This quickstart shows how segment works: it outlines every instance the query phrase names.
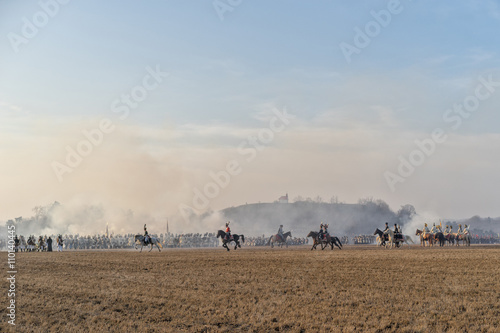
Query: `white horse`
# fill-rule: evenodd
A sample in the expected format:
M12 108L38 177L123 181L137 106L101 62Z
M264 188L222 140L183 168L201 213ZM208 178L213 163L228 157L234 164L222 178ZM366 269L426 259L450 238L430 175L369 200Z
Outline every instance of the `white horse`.
M149 236L149 241L147 245L145 242L145 236L141 235L137 234L139 235L135 235L135 249L138 249L138 245L141 245L141 253L144 246L150 245L150 249L149 251L150 253L153 248L153 245L157 245L156 246L161 253L161 251L162 245L157 238Z

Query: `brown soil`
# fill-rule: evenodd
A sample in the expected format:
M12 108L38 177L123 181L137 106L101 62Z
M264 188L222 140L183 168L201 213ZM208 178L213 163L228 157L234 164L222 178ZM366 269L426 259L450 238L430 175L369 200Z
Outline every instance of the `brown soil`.
M308 247L282 249L258 248L245 248L227 252L223 248L196 250L165 249L161 252L141 253L134 251L91 251L54 253L17 253L17 258L16 332L137 332L268 332L273 331L296 332L500 332L500 246L479 246L452 248L411 248L387 250L373 246L347 246L342 250L310 251ZM7 303L7 283L1 283L1 289L4 310ZM0 331L10 331L4 311Z

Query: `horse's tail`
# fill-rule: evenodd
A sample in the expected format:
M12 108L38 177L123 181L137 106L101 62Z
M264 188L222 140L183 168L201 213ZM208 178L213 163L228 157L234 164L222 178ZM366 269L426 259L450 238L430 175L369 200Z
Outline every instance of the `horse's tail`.
M343 247L343 245L338 237L335 237L336 240L340 246L341 247Z
M270 236L266 244L266 246L269 246L271 242L271 240L273 236Z
M163 249L161 242L160 243L157 239L157 245L161 248Z
M244 243L245 242L244 235L241 235L242 243Z

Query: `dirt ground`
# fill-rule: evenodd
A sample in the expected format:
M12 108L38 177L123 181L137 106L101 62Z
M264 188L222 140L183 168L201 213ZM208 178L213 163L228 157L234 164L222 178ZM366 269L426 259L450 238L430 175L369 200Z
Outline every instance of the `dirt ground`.
M309 251L309 247L281 249L259 248L245 248L227 252L223 249L165 249L161 252L141 253L134 251L94 251L38 253L18 253L16 257L18 272L16 276L16 332L23 332L233 332L268 332L273 331L296 332L500 332L500 246L479 246L452 248L412 248L386 250L375 246L347 246L342 250ZM13 331L4 311L0 331ZM1 290L4 310L7 306L7 283L1 283ZM7 253L2 253L4 271L7 276Z

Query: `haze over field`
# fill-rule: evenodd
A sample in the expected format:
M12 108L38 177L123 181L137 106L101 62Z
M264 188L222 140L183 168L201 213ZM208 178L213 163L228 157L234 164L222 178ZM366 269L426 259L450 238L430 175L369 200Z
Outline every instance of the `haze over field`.
M145 4L132 1L93 1L61 3L47 0L40 2L0 2L0 185L0 221L33 215L32 207L60 202L66 211L58 224L85 215L85 226L97 229L96 220L105 220L121 231L141 230L143 221L162 231L167 218L180 229L190 227L189 213L201 214L247 203L272 202L287 192L292 196L321 197L328 202L333 195L347 203L356 203L360 197L382 198L394 212L409 202L426 218L466 218L474 215L500 217L499 197L500 135L498 106L500 102L500 9L498 2L466 0L443 3L428 1L376 1L368 2L246 1L224 7L216 2L162 2Z

